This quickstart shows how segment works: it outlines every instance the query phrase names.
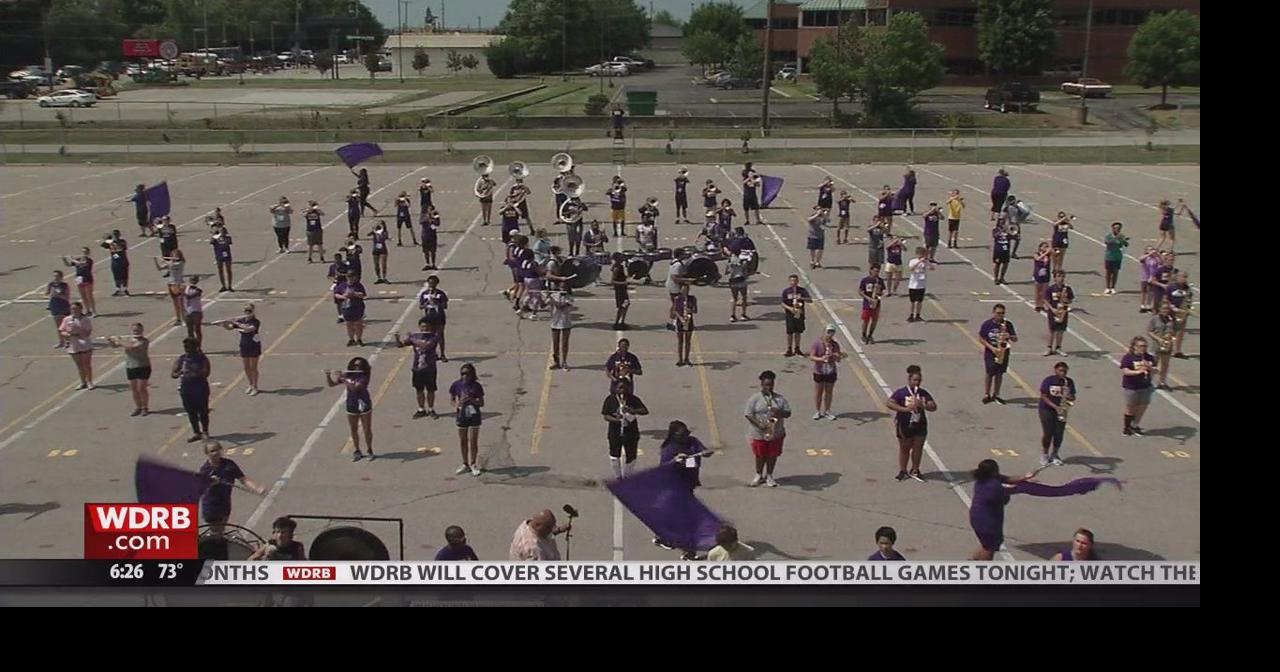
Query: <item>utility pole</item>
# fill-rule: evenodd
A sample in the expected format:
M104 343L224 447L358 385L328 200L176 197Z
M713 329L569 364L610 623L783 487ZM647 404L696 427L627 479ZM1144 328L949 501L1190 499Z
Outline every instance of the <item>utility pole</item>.
M770 62L772 43L772 22L774 7L774 0L768 0L766 10L766 22L762 84L761 130L767 134L769 127L769 97L771 81Z
M254 27L257 21L249 21L250 59L256 55L256 45L254 33Z
M568 81L567 70L567 0L562 0L562 77L562 81Z
M403 35L404 25L402 13L402 8L404 4L404 0L397 0L397 39L398 43L397 56L397 72L400 84L404 82L403 71Z
M440 26L441 33L445 31L445 0L441 0Z
M203 13L203 26L204 50L207 54L209 46L209 40L208 21L207 8L208 0L203 0L201 4Z
M1082 62L1081 80L1087 77L1091 35L1093 8L1093 0L1089 0L1087 8L1084 52ZM1079 114L1079 122L1082 126L1087 123L1088 115L1088 111L1086 91L1081 83L1081 90Z
M300 9L301 0L295 0L295 14L294 37L294 53L295 69L301 69L301 52Z

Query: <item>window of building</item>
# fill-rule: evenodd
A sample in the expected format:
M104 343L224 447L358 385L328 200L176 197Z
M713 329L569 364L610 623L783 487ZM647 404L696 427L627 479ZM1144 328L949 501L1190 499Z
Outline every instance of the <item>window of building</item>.
M784 18L776 17L773 21L773 29L778 30L793 30L799 27L799 18ZM745 19L747 26L754 30L766 30L766 23L765 19Z
M895 13L908 11L920 14L929 26L944 27L970 27L976 24L977 11L973 8L956 7L958 8L912 9L895 10Z

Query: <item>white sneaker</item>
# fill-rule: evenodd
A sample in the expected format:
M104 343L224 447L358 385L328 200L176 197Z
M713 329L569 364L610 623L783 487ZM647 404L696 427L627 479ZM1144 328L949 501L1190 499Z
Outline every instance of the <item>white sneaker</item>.
M825 412L824 415L828 420L833 421L837 420L837 416L829 412Z
M823 418L823 413L820 411L818 411L813 414L812 419L815 420L819 420Z
M1042 454L1039 459L1039 464L1041 468L1048 466L1049 462L1048 457Z
M249 393L250 396L254 396L258 395L260 391L256 388L252 388L250 392Z
M757 473L749 483L749 487L754 487L766 482L763 476Z
M774 488L778 487L778 484L771 475L768 475L765 480L765 485L768 487Z
M1049 462L1054 466L1064 466L1065 463L1059 458L1055 456Z
M249 395L247 394L252 394L253 390L253 386L247 386L244 390L244 394Z
M475 477L479 477L482 473L480 468L476 465L472 464L470 468L471 475Z
M470 465L464 464L455 471L455 475L461 475L466 473L470 471L471 469Z
M96 385L92 382L88 382L90 383L87 383L86 388L89 390L94 390Z

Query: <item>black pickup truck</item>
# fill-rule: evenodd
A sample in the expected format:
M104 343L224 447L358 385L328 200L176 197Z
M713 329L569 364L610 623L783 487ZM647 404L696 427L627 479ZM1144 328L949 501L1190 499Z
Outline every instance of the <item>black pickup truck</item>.
M36 87L32 82L17 80L5 80L0 82L0 95L12 99L17 99L26 98L32 95L36 92Z
M1003 113L1011 111L1017 111L1021 112L1034 111L1040 101L1040 92L1026 84L1017 82L1009 82L996 87L989 88L986 93L984 108L990 110L997 110Z

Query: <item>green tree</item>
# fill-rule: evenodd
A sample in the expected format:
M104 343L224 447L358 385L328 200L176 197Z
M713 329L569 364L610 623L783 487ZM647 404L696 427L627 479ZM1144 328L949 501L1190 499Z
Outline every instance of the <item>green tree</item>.
M422 48L420 47L415 49L412 62L413 69L417 71L420 76L422 75L424 70L430 67L430 61L429 54Z
M522 58L514 59L499 48L485 55L492 62L495 54L505 63L519 63L519 72L560 70L562 57L569 67L582 66L615 55L634 51L648 42L649 19L634 0L512 0L504 17L497 27L497 32L518 40L525 51Z
M479 59L473 54L469 53L462 57L461 63L463 67L469 71L474 71L479 65Z
M530 70L526 60L528 52L523 39L519 38L508 37L502 41L493 43L484 49L485 58L491 72L498 78L509 78Z
M693 34L685 38L681 53L688 59L691 64L703 66L704 70L708 67L720 65L728 61L732 54L734 43L724 41L718 34L708 31Z
M1153 14L1141 25L1131 40L1127 50L1129 61L1125 69L1125 74L1144 87L1161 86L1161 108L1167 107L1167 93L1169 88L1200 83L1200 19L1186 10L1177 10L1165 13Z
M842 31L849 41L849 49L841 49L841 59L850 71L836 76L850 78L846 86L839 81L832 82L833 91L859 91L863 97L863 112L869 125L899 125L909 119L915 94L942 81L942 61L943 47L929 40L929 26L918 13L893 14L885 28L866 28L850 24Z
M726 43L730 45L736 44L740 36L751 33L744 19L741 7L725 2L712 2L698 6L692 13L689 21L684 24L684 33L686 37L705 32L710 32L718 36Z
M651 19L651 23L655 25L663 25L677 27L681 27L682 25L680 21L669 11L665 9L661 9L656 12Z
M832 100L832 117L834 121L840 118L839 102L841 98L850 97L856 94L856 65L852 56L856 47L855 41L855 26L849 25L841 31L838 46L836 37L823 37L815 42L810 59L810 73L820 94Z
M449 71L456 73L463 68L463 59L461 54L455 50L449 50L446 55L446 66Z
M322 77L330 70L334 67L334 55L328 50L317 53L314 60L314 67L318 70Z
M381 56L375 52L366 53L364 60L364 65L369 73L371 80L376 79L376 72L380 69L381 61Z
M729 69L735 77L754 79L762 77L765 56L763 46L753 34L741 35L733 46L732 55L729 62Z
M1048 60L1056 53L1057 33L1053 10L1053 0L977 0L977 22L979 58L1003 80L1020 75L1034 75L1042 71Z

